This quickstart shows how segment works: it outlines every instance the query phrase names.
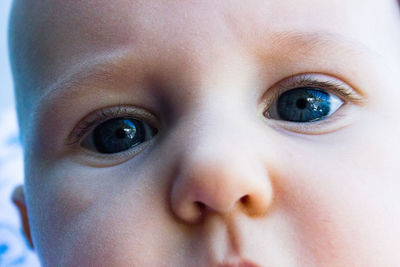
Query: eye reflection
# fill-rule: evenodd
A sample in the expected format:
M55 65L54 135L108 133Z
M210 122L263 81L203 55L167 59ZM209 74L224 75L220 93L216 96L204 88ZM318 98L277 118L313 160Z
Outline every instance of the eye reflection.
M122 117L120 118L114 118L106 121L98 125L84 141L82 145L87 148L94 150L100 153L110 154L124 151L139 145L153 137L156 133L156 130L151 127L146 123L135 119Z
M296 88L285 92L277 99L276 108L279 119L294 122L311 122L321 120L335 112L344 102L338 97L318 88L305 87L303 88Z

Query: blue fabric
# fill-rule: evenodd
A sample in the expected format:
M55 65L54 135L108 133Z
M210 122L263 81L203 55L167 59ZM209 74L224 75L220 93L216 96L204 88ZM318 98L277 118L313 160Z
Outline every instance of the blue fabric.
M23 175L22 152L18 136L18 131L16 117L14 110L10 109L0 114L0 267L26 266L33 267L38 267L39 263L35 254L29 249L23 236L18 214L16 209L10 201L12 191L16 185L21 184L23 180Z

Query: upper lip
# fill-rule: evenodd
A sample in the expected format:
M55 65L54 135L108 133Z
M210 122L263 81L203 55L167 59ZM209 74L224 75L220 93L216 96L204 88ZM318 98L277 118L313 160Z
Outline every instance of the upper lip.
M231 261L226 261L222 263L217 265L217 267L260 267L262 266L258 265L251 261L242 259L237 259L239 260Z

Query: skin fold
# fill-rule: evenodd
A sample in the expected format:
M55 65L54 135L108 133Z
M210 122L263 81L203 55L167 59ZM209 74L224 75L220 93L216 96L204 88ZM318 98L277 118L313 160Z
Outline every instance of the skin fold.
M354 0L281 0L220 1L102 0L39 0L35 1L15 0L10 21L10 52L17 99L18 116L24 148L25 184L15 190L13 198L21 213L25 231L43 266L361 266L399 266L400 262L400 166L398 162L400 147L400 86L400 17L398 1ZM271 117L274 100L283 91L297 87L301 76L341 85L348 90L340 95L334 87L329 92L340 97L344 104L325 120L307 123L288 122ZM158 131L145 142L124 152L105 155L87 147L84 142L99 122L99 113L130 116L147 123Z

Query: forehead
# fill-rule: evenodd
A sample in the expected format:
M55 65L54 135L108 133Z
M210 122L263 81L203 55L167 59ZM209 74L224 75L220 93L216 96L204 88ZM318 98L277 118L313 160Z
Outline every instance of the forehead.
M234 53L239 50L262 56L280 55L283 57L295 48L305 48L298 53L309 54L321 43L333 47L342 41L357 42L360 50L368 49L379 54L394 50L386 47L397 45L393 40L393 20L398 20L396 1L356 0L349 1L343 0L322 1L318 0L278 1L253 0L249 1L219 1L215 0L193 1L170 1L152 0L134 1L118 0L112 1L100 0L72 1L52 0L33 4L27 1L17 1L16 9L20 16L19 29L24 39L20 48L26 53L15 53L25 78L17 88L28 88L29 99L36 100L53 90L55 83L77 70L77 66L88 66L98 58L107 56L117 51L130 51L130 55L141 62L141 70L162 64L160 57L167 64L173 62L195 72L202 68L207 68L211 60L230 50ZM26 6L19 10L17 5Z
M293 32L338 33L349 39L361 39L372 47L377 46L378 34L389 33L390 29L382 30L387 20L394 19L389 15L398 12L394 1L356 0L349 1L341 0L321 1L317 0L277 1L254 0L248 1L219 1L215 0L195 1L163 1L157 0L129 1L123 0L108 1L104 0L68 1L55 0L51 1L41 1L43 4L28 4L24 12L30 13L33 26L31 30L31 45L35 47L35 62L43 63L55 72L65 70L65 65L77 60L87 59L97 53L120 47L146 48L152 52L159 51L160 47L174 47L181 50L209 50L210 46L217 46L224 42L240 42L245 46L267 46L271 40L271 33L291 31Z

